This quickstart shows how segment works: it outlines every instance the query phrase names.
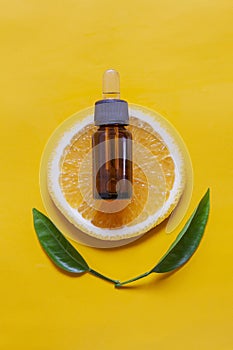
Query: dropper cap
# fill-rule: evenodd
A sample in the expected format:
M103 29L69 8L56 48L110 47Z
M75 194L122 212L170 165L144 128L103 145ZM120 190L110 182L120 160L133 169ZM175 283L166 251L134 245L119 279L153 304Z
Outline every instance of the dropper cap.
M102 87L103 93L103 99L120 99L120 78L119 74L116 70L112 69L108 69L110 70L106 70L103 75L103 89Z
M125 125L129 124L128 105L126 101L120 99L120 80L119 73L113 69L109 69L104 72L103 77L103 99L95 103L95 111L94 115L95 125L121 124Z

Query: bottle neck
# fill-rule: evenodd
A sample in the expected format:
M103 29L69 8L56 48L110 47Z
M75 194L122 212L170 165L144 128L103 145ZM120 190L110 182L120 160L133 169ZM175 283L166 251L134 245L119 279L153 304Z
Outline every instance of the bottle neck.
M118 127L116 128L122 129L124 130L127 125L128 124L121 124L116 123L112 124L107 124L99 125L98 130L103 130L107 128L109 129L113 128L111 129Z

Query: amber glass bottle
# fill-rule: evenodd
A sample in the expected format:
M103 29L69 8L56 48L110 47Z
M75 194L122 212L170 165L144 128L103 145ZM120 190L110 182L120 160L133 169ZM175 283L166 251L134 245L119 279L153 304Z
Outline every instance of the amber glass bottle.
M92 139L93 155L93 195L95 199L130 199L132 196L132 135L127 129L127 125L129 124L128 105L126 101L119 99L119 74L114 70L109 70L104 73L103 82L103 99L95 103L95 123L99 128L94 134Z

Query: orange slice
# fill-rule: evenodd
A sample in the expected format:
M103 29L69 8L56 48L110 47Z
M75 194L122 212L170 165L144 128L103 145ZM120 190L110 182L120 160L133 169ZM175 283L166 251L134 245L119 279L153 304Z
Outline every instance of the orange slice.
M91 138L96 129L92 122L93 116L89 116L80 121L75 121L59 140L49 160L48 173L48 186L49 192L55 204L67 219L78 228L89 235L104 240L119 240L139 236L152 228L168 217L178 202L183 191L185 182L184 169L184 161L181 150L175 136L171 132L167 125L163 125L162 119L153 117L154 115L145 114L139 109L130 109L130 123L128 127L133 136L133 196L131 200L94 200L92 194L92 159Z

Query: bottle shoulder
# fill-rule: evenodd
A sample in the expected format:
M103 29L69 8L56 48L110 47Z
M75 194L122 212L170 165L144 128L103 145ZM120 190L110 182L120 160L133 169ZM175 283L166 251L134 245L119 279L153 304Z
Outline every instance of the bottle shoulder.
M112 138L118 137L119 138L127 138L132 139L132 134L127 128L127 126L121 125L117 125L113 124L115 125L103 125L98 128L93 135L93 138L98 138L105 139L105 137Z

